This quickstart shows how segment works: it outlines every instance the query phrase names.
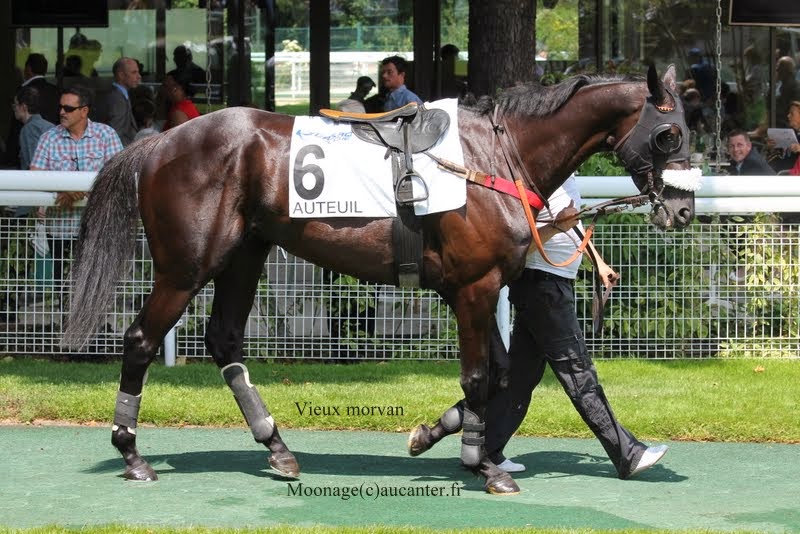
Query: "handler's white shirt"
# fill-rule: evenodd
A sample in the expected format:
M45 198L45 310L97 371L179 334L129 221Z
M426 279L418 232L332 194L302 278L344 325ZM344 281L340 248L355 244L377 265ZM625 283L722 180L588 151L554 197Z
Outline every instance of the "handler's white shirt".
M575 232L571 230L564 233L558 233L543 245L547 256L555 263L561 263L567 260L576 250L580 243ZM557 215L560 211L569 205L570 201L574 201L575 208L579 209L582 202L575 177L571 175L560 188L558 188L548 200L553 218ZM526 261L526 268L536 269L571 279L575 279L582 260L581 254L570 264L563 267L555 267L544 261L534 245L528 255ZM542 217L550 219L546 209L542 213ZM549 223L537 223L537 227L545 226ZM578 227L582 232L583 226L579 223Z

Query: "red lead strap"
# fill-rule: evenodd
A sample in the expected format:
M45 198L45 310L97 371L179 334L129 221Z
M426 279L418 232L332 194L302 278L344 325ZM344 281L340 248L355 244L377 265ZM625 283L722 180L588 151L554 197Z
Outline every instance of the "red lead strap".
M485 176L484 182L481 185L490 189L510 195L522 200L519 191L523 191L529 205L537 210L542 210L544 204L541 198L535 193L529 190L524 189L518 190L514 183L506 179L495 176Z
M430 158L436 161L439 167L451 173L490 189L512 196L518 199L523 200L520 194L524 194L528 204L538 210L541 210L544 206L544 202L539 195L529 190L523 189L518 189L516 185L511 181L504 178L492 175L488 175L479 171L471 170L452 162L425 152Z

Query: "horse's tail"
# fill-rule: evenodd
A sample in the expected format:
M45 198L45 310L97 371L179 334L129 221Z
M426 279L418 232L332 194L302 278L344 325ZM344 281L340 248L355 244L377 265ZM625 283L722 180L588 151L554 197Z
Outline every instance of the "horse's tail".
M77 349L85 345L97 329L113 296L117 283L122 277L134 252L138 218L137 186L139 172L161 136L150 136L112 157L99 172L93 185L83 215L71 273L72 283L69 316L61 342L62 346Z

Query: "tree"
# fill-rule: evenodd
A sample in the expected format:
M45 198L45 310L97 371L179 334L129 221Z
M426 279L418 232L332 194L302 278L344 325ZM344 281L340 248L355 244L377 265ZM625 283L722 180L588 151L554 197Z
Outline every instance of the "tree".
M534 79L536 44L535 32L536 0L470 0L469 21L469 72L468 76L469 90L476 95L494 95L497 90Z

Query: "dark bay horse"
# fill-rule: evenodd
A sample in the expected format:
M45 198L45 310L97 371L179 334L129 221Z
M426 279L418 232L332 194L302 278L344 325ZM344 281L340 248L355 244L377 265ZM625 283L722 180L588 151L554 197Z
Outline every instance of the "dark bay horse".
M279 435L278 428L242 363L244 328L267 254L275 244L324 268L383 284L396 284L390 218L292 219L289 214L289 155L294 117L246 108L230 108L189 121L182 126L138 142L112 158L97 176L83 218L74 267L70 316L63 343L81 347L96 329L133 252L136 221L141 217L154 263L154 285L140 312L125 333L122 369L111 440L125 460L127 480L156 480L158 475L136 449L136 427L146 372L168 330L175 324L194 295L212 280L216 289L204 343L232 391L256 441L270 449L269 465L285 477L299 477L299 464ZM653 223L661 227L683 227L693 218L694 194L663 184L661 169L689 169L686 128L671 66L661 81L651 66L647 80L580 76L551 87L519 86L492 100L485 98L471 106L461 105L458 112L460 138L467 168L521 180L547 198L591 153L615 149L640 190L654 199ZM466 206L456 210L423 216L424 241L423 286L438 291L457 317L465 411L462 463L486 477L486 489L497 494L519 491L514 480L488 460L483 445L483 421L488 395L487 366L491 326L500 288L520 274L533 235L519 199L468 182Z

